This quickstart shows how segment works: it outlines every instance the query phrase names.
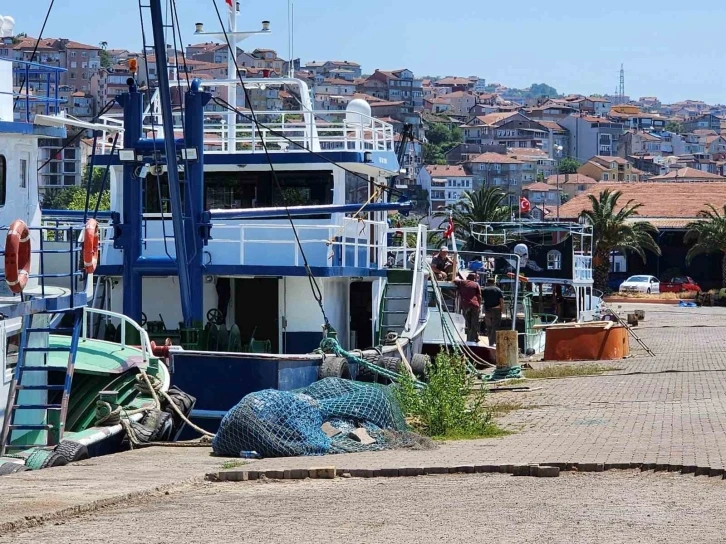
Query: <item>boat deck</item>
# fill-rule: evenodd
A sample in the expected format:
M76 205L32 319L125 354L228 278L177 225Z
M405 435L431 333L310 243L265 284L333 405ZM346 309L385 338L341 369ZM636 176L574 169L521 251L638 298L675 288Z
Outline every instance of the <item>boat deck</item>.
M126 346L106 341L91 339L80 340L75 363L75 370L83 373L100 375L115 374L120 374L134 368L146 369L148 365L143 360L141 349L131 346ZM68 354L63 352L51 352L48 356L48 366L64 369L67 365ZM50 335L50 347L70 347L71 336Z

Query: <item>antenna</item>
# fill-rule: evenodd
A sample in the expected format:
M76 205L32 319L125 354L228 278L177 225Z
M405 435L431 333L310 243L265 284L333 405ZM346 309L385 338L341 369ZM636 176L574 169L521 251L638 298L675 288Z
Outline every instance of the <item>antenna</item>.
M290 78L294 77L294 62L293 58L294 54L294 5L291 0L288 0L288 38L289 42L288 46L289 52L289 60L288 75Z
M625 102L625 75L624 66L625 65L621 64L620 74L619 93L619 103L622 104Z

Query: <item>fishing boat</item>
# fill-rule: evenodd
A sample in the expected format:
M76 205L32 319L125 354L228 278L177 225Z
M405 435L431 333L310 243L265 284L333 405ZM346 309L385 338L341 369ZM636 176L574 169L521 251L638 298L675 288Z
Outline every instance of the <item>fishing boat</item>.
M470 225L471 237L466 250L459 250L453 241L452 251L457 254L462 265L458 275L463 278L474 272L483 288L487 279L492 278L503 291L504 299L501 328L518 331L520 353L531 356L540 355L545 352L547 328L556 324L593 322L600 319L602 312L602 294L593 288L592 262L592 229L591 225L576 223L536 222L521 220L502 223L474 223ZM466 342L465 322L460 309L456 286L451 280L429 283L429 302L431 313L428 326L424 334L424 352L433 353L445 345L468 344L468 349L484 362L495 363L495 349L483 335L477 342Z
M180 346L170 353L171 382L198 399L192 420L214 431L222 416L246 394L266 388L297 389L325 376L353 377L375 365L385 373L396 372L401 362L421 368L421 337L427 321L425 253L426 226L418 226L404 245L394 244L388 215L408 212L413 205L391 198L391 178L399 174L393 126L373 117L367 101L352 100L345 111L314 111L310 90L304 81L291 77L244 78L233 54L228 55L228 80L200 81L180 74L183 58L168 62L160 1L153 0L140 11L152 27L158 89L141 89L139 81L150 81L142 68L128 82L127 91L116 98L124 113L102 117L92 165L110 168L111 214L100 226L100 261L97 271L99 308L127 316L145 326L150 338ZM197 36L216 39L234 52L242 39L271 32L267 20L258 31L237 30L238 8L231 4L227 24L214 33L197 24ZM270 111L252 110L249 93L284 90L296 99L295 108ZM73 214L50 210L43 219L73 225ZM226 99L214 98L223 111L209 111L213 89L223 88ZM117 140L111 130L124 130Z
M39 139L65 139L66 126L44 126L37 119L53 116L61 104L57 83L61 68L34 63L0 58L0 257L0 474L61 465L84 457L118 450L126 425L139 425L139 433L173 435L169 417L156 417L154 425L143 427L151 412L159 413L159 398L169 390L170 374L143 329L127 317L88 306L93 297L93 276L97 255L95 221L50 228L42 225L38 191ZM119 328L137 331L136 345L99 339L92 333L99 320L115 321ZM4 17L0 40L12 39L13 19ZM127 416L123 423L118 415L122 409ZM143 385L136 377L146 375Z

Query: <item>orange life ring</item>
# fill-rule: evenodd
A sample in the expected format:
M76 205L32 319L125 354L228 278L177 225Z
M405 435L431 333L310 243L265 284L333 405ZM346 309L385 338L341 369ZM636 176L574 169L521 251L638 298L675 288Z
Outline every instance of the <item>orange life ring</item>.
M94 273L97 267L99 250L99 229L97 221L94 219L89 219L85 226L83 244L83 261L86 272L90 274Z
M31 240L29 230L25 222L19 219L14 221L11 225L6 238L4 261L5 271L5 281L12 292L17 294L21 293L27 284L31 268Z

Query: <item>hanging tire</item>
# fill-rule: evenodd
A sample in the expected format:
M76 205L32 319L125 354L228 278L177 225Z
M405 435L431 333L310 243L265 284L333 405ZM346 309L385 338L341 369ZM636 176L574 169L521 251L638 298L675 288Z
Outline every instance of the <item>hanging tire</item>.
M90 457L87 447L80 443L69 440L62 440L54 449L54 451L65 458L68 464L69 463L75 462L87 459Z
M341 378L350 379L350 371L347 360L345 358L333 357L326 357L321 366L319 372L319 378L321 379L333 377L336 378Z
M141 420L141 425L150 431L147 442L160 442L169 440L171 436L173 425L173 420L170 413L154 410L150 410Z
M420 376L425 376L426 367L430 364L431 361L429 356L424 354L414 354L410 361L411 367L415 375Z
M0 475L4 475L13 474L20 472L28 471L29 470L24 464L20 464L11 462L0 463Z

